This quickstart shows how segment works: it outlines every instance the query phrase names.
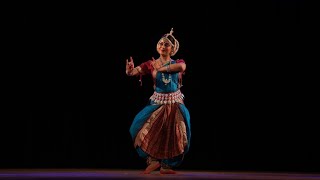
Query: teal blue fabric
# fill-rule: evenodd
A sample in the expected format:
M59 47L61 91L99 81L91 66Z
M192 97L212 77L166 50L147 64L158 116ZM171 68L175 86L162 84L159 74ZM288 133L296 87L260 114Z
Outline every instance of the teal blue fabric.
M130 127L129 131L133 141L134 141L139 131L143 126L146 121L151 115L152 113L158 109L161 105L156 104L152 101L150 100L148 105L145 106L135 117ZM187 136L188 144L184 149L184 153L176 157L169 159L163 159L162 162L172 167L175 167L181 164L182 161L185 154L189 151L191 138L191 130L190 115L189 111L185 105L183 104L179 104L179 107L182 114L184 118L187 132ZM159 93L163 93L174 92L178 90L179 90L179 73L171 73L171 81L167 84L165 85L162 80L162 75L159 71L156 76L155 86L156 85L155 91ZM138 153L140 157L147 158L148 156L140 147L136 147L137 153ZM165 78L168 79L169 77L169 73L164 73ZM171 61L172 64L176 63L176 61Z

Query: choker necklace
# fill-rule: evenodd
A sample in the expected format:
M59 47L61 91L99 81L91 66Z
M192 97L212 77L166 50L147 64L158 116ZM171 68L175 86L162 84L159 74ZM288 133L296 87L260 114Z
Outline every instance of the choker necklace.
M172 64L171 63L171 58L169 61L165 62L160 58L159 58L162 65L162 67L168 65Z

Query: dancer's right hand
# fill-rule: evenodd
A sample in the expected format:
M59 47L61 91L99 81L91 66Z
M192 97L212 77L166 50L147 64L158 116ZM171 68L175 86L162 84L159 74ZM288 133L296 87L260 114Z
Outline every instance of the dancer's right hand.
M130 56L130 62L127 58L126 61L126 72L127 74L132 72L132 71L134 68L134 62L132 56Z

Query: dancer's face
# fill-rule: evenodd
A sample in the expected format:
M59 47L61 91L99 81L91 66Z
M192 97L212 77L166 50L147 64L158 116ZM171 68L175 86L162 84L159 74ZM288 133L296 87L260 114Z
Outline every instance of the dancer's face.
M172 50L172 46L169 41L168 39L164 38L163 38L158 42L157 46L157 50L160 55L170 55L170 54Z

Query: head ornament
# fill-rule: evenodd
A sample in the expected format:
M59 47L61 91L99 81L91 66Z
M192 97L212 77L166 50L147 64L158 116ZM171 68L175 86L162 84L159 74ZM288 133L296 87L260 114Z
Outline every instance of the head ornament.
M159 44L159 42L163 39L164 39L168 40L172 47L172 51L170 55L173 56L176 54L179 49L179 42L173 35L173 29L172 27L170 33L168 33L162 36L160 40L159 40L157 44Z

